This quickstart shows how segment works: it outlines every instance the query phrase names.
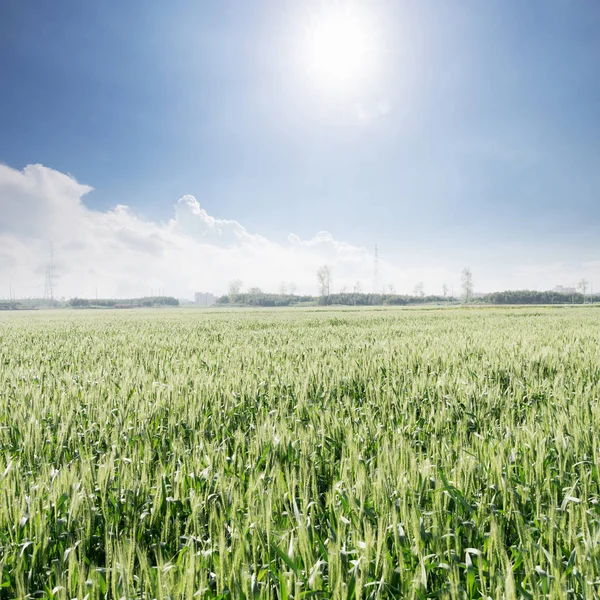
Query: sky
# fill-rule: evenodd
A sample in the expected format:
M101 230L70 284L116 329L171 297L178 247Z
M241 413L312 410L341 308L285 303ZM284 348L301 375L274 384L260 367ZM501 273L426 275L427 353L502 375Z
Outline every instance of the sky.
M600 289L600 6L593 2L491 0L487 2L284 0L203 2L146 0L142 5L112 0L102 2L3 0L0 11L0 297L43 295L46 264L53 246L57 296L134 296L160 290L187 299L196 291L226 292L230 280L240 278L246 286L275 291L282 282L293 282L298 292L317 293L316 269L324 263L332 266L334 290L391 286L399 293L410 293L419 281L428 293L440 293L444 282L458 293L462 268L472 269L476 291L570 286L585 278ZM378 278L374 281L374 244L379 250Z

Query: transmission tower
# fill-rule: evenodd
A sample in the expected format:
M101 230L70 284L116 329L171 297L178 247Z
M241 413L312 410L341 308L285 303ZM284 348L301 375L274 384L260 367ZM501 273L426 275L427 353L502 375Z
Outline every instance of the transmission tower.
M373 283L373 293L377 293L379 286L379 268L378 253L378 249L377 244L375 244L374 255L374 260Z
M54 260L53 243L50 243L50 247L49 258L48 262L46 266L45 279L45 284L44 299L54 300Z

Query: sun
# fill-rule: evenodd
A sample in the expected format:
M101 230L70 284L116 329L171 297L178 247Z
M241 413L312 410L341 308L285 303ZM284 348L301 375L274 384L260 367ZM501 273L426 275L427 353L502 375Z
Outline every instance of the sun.
M358 11L345 10L340 8L318 15L314 15L306 31L304 51L309 74L319 86L342 89L360 85L374 66L374 41L371 36L366 21Z

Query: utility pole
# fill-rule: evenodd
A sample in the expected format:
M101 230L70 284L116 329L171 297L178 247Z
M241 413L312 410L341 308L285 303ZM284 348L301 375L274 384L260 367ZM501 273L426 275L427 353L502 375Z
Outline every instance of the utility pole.
M374 261L373 284L373 294L377 293L378 289L379 279L379 268L378 251L378 247L375 243L374 256Z
M46 267L45 288L44 297L52 302L54 298L54 261L53 244L51 241L50 246L49 260Z

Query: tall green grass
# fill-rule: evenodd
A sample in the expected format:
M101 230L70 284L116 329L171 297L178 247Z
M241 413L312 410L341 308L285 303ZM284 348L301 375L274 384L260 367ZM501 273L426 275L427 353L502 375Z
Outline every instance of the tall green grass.
M38 313L0 315L0 598L430 598L595 598L600 594L600 484L599 480L600 316L594 309L572 309L220 312Z

